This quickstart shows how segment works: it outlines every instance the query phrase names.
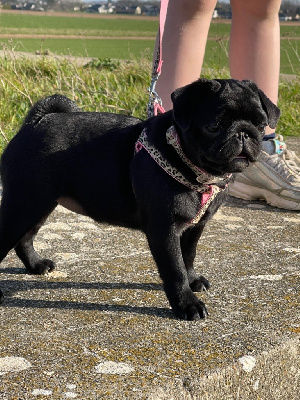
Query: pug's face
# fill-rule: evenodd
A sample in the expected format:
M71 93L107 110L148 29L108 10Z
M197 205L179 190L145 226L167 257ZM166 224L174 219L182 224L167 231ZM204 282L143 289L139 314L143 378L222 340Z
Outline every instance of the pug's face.
M241 172L252 163L256 161L261 150L261 145L266 126L275 127L280 115L280 111L252 81L221 80L205 80L201 79L172 93L174 122L181 138L183 149L192 162L212 174L219 175L227 173Z

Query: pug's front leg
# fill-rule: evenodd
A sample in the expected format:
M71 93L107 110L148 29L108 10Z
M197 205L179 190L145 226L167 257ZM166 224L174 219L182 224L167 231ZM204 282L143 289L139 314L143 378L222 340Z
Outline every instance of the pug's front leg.
M188 276L181 250L180 239L179 235L174 231L164 231L160 225L159 229L148 230L147 235L150 248L157 265L161 277L163 281L165 292L175 315L181 319L190 320L196 320L201 318L205 318L208 314L205 304L197 298L190 288Z
M199 224L198 226L192 227L182 233L180 240L181 245L181 249L184 262L187 272L190 287L193 292L199 292L208 290L210 287L210 283L206 278L201 275L197 275L194 266L194 261L196 254L197 244L200 237L203 231L205 224Z

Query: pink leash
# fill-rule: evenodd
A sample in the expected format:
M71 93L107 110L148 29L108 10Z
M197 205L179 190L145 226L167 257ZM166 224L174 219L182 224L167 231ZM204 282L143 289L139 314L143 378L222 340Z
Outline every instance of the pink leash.
M160 16L159 25L159 42L156 57L153 68L152 75L151 83L149 89L148 88L149 94L149 101L148 105L147 110L148 117L156 116L159 113L164 113L165 111L162 105L162 101L161 99L155 90L155 87L161 71L163 61L162 60L162 40L163 36L166 17L168 5L168 0L161 0Z

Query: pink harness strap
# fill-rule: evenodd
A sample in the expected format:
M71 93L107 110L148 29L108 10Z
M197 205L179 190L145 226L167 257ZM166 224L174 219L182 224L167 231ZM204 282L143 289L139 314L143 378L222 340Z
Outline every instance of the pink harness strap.
M214 199L215 199L218 194L224 190L224 189L212 183L208 184L208 183L195 184L186 179L186 177L166 160L161 154L159 150L157 149L148 141L146 129L144 129L141 134L135 146L135 152L136 154L144 148L154 161L170 176L178 182L182 184L192 190L198 192L202 194L200 206L198 211L194 218L187 224L187 226L194 225L198 223L201 219ZM204 172L194 165L194 173L197 169L202 172ZM189 161L190 165L192 163Z
M197 214L196 215L190 222L192 224L197 224L201 219L207 210L210 205L216 197L218 193L219 193L223 190L218 187L219 186L213 185L209 185L209 191L205 192L202 193L201 204Z

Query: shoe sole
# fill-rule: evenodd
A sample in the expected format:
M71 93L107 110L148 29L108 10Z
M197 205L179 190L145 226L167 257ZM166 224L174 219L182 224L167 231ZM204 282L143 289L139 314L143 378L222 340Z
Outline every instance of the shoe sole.
M229 186L229 194L234 197L242 199L251 201L256 200L262 200L266 201L270 205L279 208L288 210L299 211L300 209L300 205L299 203L282 198L275 194L271 192L261 188L255 187L241 183L236 181L234 184Z

